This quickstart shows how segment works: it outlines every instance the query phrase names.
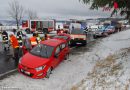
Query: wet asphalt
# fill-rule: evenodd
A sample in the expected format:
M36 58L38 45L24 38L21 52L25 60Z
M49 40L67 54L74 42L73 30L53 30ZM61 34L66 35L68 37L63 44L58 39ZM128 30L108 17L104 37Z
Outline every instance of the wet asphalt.
M9 71L17 68L17 66L14 59L12 57L12 51L11 47L9 51L4 51L2 45L1 41L0 43L0 75L5 73Z

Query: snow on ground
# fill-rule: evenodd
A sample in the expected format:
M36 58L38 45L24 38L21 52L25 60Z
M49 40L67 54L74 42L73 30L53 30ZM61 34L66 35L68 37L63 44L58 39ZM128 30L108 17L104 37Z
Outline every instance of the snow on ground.
M118 53L121 49L128 48L130 47L130 30L127 30L108 37L98 41L96 42L92 49L91 46L89 50L85 52L81 52L75 55L74 54L70 55L70 60L66 60L57 67L52 73L49 79L32 79L21 74L17 73L16 74L4 79L0 81L0 87L4 88L5 87L9 87L18 88L21 90L70 90L70 89L74 90L79 89L83 90L84 89L89 90L93 90L87 88L88 82L89 84L90 88L93 83L92 80L95 80L100 78L94 78L88 80L90 80L89 82L86 81L86 77L90 77L87 75L94 75L90 72L95 71L95 72L97 71L106 73L110 70L107 67L103 69L101 68L102 67L106 67L104 66L106 65L110 65L111 67L115 66L120 65L122 65L116 68L122 69L122 67L123 63L115 63L115 58L117 59L119 53L119 57L123 52ZM126 67L129 72L130 72L129 67ZM120 56L119 61L121 61L122 60ZM102 65L101 66L100 61L102 63L103 61L103 65ZM109 58L112 61L109 63ZM95 73L100 76L101 74ZM100 90L100 86L97 90L99 89ZM126 64L128 65L130 62ZM111 62L113 65L111 66ZM98 66L97 68L94 66ZM126 74L128 74L127 76L130 74L128 73ZM104 61L105 59L106 61L106 62ZM104 65L104 62L106 64ZM111 90L113 89L108 89ZM110 79L112 79L111 77ZM107 69L109 70L106 70Z
M130 30L128 31L121 32L115 35L113 35L110 37L103 39L103 42L101 42L101 46L102 45L108 49L114 52L112 53L105 58L103 58L97 61L94 66L92 70L87 74L86 78L85 78L78 83L72 87L72 90L130 90L130 34L129 36L130 31Z

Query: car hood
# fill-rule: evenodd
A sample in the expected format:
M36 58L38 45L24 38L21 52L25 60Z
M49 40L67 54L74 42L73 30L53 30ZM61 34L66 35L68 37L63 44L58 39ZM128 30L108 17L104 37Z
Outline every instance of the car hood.
M46 64L49 60L50 59L40 57L38 56L33 55L30 53L28 53L24 55L21 60L21 64L24 66L31 68L36 68Z

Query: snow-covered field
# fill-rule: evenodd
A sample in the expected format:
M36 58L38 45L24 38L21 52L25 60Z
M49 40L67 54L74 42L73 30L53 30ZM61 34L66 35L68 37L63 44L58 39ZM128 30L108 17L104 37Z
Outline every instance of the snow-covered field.
M54 70L49 79L32 79L28 77L22 75L18 73L2 80L0 82L0 87L3 88L18 88L21 90L72 90L121 90L130 90L128 89L124 89L126 85L129 89L129 80L130 72L129 68L130 63L129 59L130 59L129 55L128 55L130 51L129 49L130 45L130 30L126 31L120 32L98 41L95 43L94 47L89 49L89 50L84 53L82 52L79 54L73 54L70 56L70 60L66 60L62 63ZM113 71L111 75L111 72L109 76L109 72L111 71Z

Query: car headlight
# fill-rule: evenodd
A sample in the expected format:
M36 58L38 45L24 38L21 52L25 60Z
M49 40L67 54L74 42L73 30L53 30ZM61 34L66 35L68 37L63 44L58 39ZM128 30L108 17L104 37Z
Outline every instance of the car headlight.
M37 71L43 70L45 67L46 66L41 66L39 67L34 69Z
M20 64L22 59L22 58L20 58L19 61Z

